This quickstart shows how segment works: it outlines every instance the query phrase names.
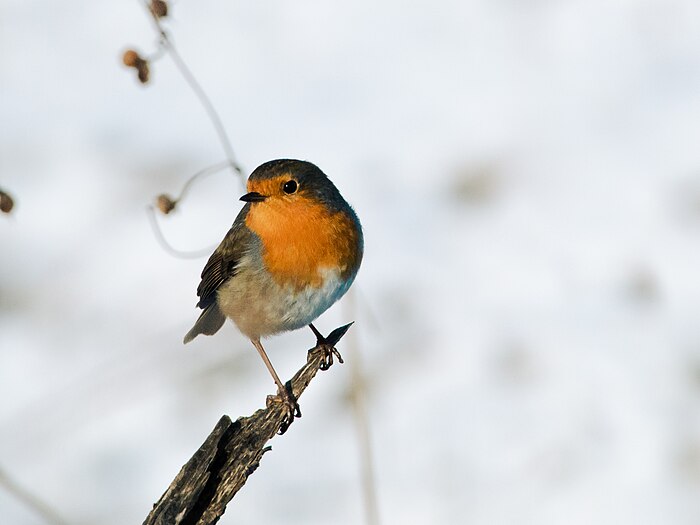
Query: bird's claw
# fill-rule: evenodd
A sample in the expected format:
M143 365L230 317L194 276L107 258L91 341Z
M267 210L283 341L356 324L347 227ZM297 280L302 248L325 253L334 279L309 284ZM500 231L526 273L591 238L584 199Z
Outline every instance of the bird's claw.
M337 349L333 346L323 343L317 344L317 348L320 348L323 353L323 358L318 368L323 371L328 370L332 365L334 361L334 355L337 359L339 363L344 363L341 355Z
M278 395L271 395L267 397L267 406L269 407L273 403L282 403L284 406L284 416L278 432L279 435L284 434L295 419L302 417L299 405L296 398L293 393L290 382L287 382L283 391L278 390Z

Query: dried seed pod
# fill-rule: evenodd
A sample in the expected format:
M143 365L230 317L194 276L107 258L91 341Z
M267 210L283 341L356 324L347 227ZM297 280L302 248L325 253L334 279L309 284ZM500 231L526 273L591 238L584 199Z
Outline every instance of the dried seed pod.
M173 201L171 197L165 194L160 194L156 199L156 205L159 210L165 215L169 214L175 207L178 201Z
M132 49L128 49L128 50L124 52L122 59L123 63L128 67L138 67L139 62L140 63L144 61L136 51Z
M129 49L123 54L122 61L126 66L137 70L137 75L140 82L144 84L148 82L150 77L150 73L149 62L143 58L133 49Z
M10 195L0 189L0 211L4 213L10 213L14 206L14 202Z
M138 78L141 83L144 84L148 82L150 77L150 71L148 62L144 61L138 66Z
M168 6L166 1L162 0L152 0L150 4L150 9L152 14L157 18L162 18L168 16Z

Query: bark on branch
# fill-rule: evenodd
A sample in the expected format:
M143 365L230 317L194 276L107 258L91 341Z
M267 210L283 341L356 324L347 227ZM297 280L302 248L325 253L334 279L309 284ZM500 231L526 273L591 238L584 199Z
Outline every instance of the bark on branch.
M144 525L209 525L217 522L226 509L226 506L260 464L263 454L272 448L266 445L284 425L287 408L282 402L268 402L266 407L247 417L242 417L234 421L224 414L206 440L183 467L144 521ZM335 330L326 338L320 338L315 348L309 350L306 363L287 384L298 399L319 370L328 368L332 362L333 355L339 356L334 346L351 325L346 325Z

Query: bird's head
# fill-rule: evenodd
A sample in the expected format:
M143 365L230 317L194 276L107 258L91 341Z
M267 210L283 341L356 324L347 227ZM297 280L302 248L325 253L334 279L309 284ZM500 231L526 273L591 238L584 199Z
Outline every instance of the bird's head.
M313 204L325 206L329 212L339 211L347 205L337 189L324 173L312 163L298 160L282 159L267 162L255 169L248 179L247 186L248 193L242 196L240 200L250 203L255 207L261 203L291 209Z

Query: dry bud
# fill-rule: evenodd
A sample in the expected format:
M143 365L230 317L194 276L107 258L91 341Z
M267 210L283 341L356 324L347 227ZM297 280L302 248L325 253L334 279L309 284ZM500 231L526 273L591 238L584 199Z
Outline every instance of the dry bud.
M154 17L158 18L162 18L168 16L168 6L166 1L162 0L152 0L150 4L150 10Z
M165 194L160 194L156 199L156 205L159 210L165 215L169 214L175 207L177 202L172 200L172 198Z
M138 67L138 63L143 62L143 60L136 51L132 49L128 49L128 50L124 52L122 60L124 64L128 67Z
M1 190L0 191L0 211L4 213L10 213L14 206L14 202L12 198L8 194Z
M150 72L148 62L144 61L138 66L138 78L141 83L144 84L148 82L150 77Z
M150 77L149 64L147 60L143 58L133 49L128 49L123 55L122 60L125 66L136 69L137 71L139 81L144 84L148 82Z

